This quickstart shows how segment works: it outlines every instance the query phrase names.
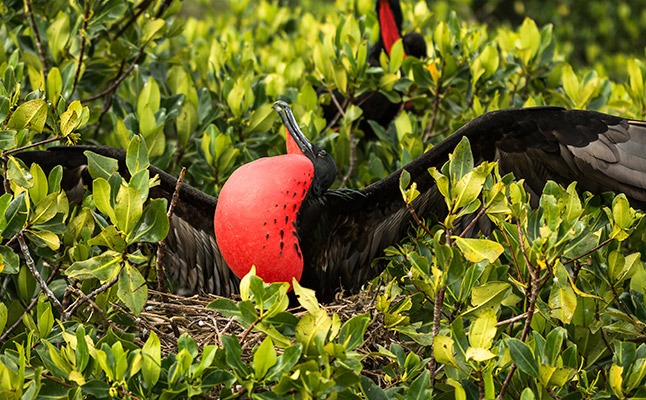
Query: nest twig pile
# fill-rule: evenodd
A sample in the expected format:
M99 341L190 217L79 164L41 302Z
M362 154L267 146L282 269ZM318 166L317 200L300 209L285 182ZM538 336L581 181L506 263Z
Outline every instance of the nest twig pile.
M205 308L209 304L220 297L213 295L203 295L188 297L154 291L151 290L148 303L136 321L140 329L154 331L160 339L163 353L167 354L177 351L177 339L184 333L188 333L200 348L206 345L222 346L222 335L236 336L241 342L244 357L251 354L251 350L264 339L265 333L250 331L233 319L224 315L215 309ZM375 291L363 291L355 295L339 297L334 303L320 306L330 314L334 313L338 315L342 323L359 314L369 313L371 320L365 335L364 344L357 350L366 354L377 349L377 345L388 347L392 340L396 340L396 333L384 328L382 315L375 308ZM300 307L287 310L299 318L307 312Z

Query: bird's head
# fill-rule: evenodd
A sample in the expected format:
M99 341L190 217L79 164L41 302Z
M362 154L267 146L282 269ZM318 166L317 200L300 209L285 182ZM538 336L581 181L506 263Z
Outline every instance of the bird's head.
M312 163L314 167L314 178L310 187L310 191L315 195L319 195L326 191L332 184L335 179L337 170L333 158L324 150L315 145L308 140L300 129L288 104L282 101L276 101L272 106L278 113L287 130L286 141L287 150L288 154L295 154L307 157Z

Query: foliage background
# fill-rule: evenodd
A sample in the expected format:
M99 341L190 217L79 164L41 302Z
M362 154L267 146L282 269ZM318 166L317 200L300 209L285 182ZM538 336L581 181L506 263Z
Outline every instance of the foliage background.
M251 275L244 282L242 300L217 299L210 307L239 330L222 329L213 342L202 342L203 337L165 335L153 322L172 316L152 312L146 282L155 282L154 245L168 230L163 200L144 203L153 177L145 170L149 162L175 175L186 165L188 182L214 195L237 166L263 156L283 153L284 136L270 105L276 98L290 102L306 134L332 154L340 168L336 186L361 187L406 164L469 120L489 110L546 104L597 110L643 120L646 113L644 24L645 12L639 1L561 2L553 8L543 2L404 2L404 31L421 31L429 46L428 59L418 60L395 53L377 68L367 68L364 55L378 33L373 1L302 2L234 1L229 3L107 0L69 1L9 0L2 3L0 70L0 140L7 193L0 198L2 275L0 389L6 398L69 397L256 397L427 398L431 393L443 398L608 398L645 397L646 351L644 340L646 273L641 262L643 227L622 196L603 202L549 185L537 211L531 210L521 185L498 175L493 165L474 168L465 147L436 177L442 179L478 178L469 199L446 189L445 197L460 204L446 221L427 221L430 235L419 226L408 241L387 251L388 268L359 310L350 315L319 306L311 292L299 288L301 311L287 310L286 286L265 286ZM90 160L93 193L76 208L60 190L60 169L48 173L10 157L18 148L55 139L63 142L98 143L128 149L130 180L120 176L115 163L97 157ZM370 140L357 129L362 113L354 103L359 94L376 90L409 104L389 127L374 127L379 140ZM482 203L498 228L490 238L466 243L453 224L453 217ZM335 88L349 100L336 127L327 128L321 107ZM416 192L403 183L404 198L410 199ZM374 331L391 341L374 340Z

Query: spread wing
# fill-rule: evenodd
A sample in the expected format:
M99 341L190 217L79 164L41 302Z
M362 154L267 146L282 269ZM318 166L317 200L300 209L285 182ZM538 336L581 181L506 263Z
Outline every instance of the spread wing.
M213 225L213 217L217 201L215 197L206 194L186 184L182 184L172 218L168 235L165 241L164 264L167 276L175 291L184 294L192 294L204 292L227 296L238 291L239 280L230 270L222 258L215 240ZM119 170L122 176L130 178L125 163L125 151L118 149L101 146L73 146L71 147L54 147L44 151L30 151L17 154L28 166L35 161L48 172L58 164L64 167L63 187L72 200L80 201L87 187L91 187L91 179L87 171L87 158L83 152L87 150L116 159L119 163ZM158 175L160 184L150 190L150 198L165 198L170 202L176 187L177 179L156 167L150 166L151 176Z
M634 206L643 207L646 202L646 122L630 120L590 111L570 110L553 107L495 111L476 118L429 151L403 168L408 171L422 193L413 205L419 214L426 217L433 214L442 219L446 212L444 203L427 169L431 167L441 167L448 159L448 155L465 135L469 138L476 162L499 160L501 172L513 172L518 179L524 178L531 193L540 194L547 180L553 180L563 185L578 181L578 188L596 193L611 191L625 193ZM317 288L320 298L329 299L340 286L354 291L381 270L370 266L373 259L382 255L385 248L398 242L405 235L411 220L399 190L400 169L389 176L359 191L330 191L320 198L307 204L301 212L302 219L299 224L306 263L302 284Z

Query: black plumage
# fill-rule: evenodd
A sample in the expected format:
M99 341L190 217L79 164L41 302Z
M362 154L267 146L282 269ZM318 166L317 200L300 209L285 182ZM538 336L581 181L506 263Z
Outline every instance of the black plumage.
M448 159L449 154L464 136L469 138L476 163L498 159L502 173L511 172L525 180L528 191L534 195L540 194L547 180L553 180L565 186L576 180L580 189L598 193L610 191L625 193L633 205L642 208L646 205L646 122L629 120L592 111L566 110L555 106L494 111L474 119L442 142L403 168L409 172L422 194L413 203L419 215L442 218L446 213L444 202L427 170L431 167L441 167ZM381 270L370 266L372 261L383 254L383 249L402 240L410 226L410 217L399 189L400 170L361 190L339 189L309 195L298 212L297 229L305 264L301 284L316 290L320 300L328 302L341 288L354 292ZM237 291L237 279L229 270L219 253L213 232L213 215L217 200L185 184L182 189L167 240L167 273L182 293L207 292L228 295ZM58 164L77 169L86 161L82 151L89 147L72 147L20 153L19 157L28 162L35 161L50 167ZM175 188L176 179L152 166L150 172L160 174L161 185L150 192L152 196L170 198ZM93 151L123 160L124 152L97 146Z

